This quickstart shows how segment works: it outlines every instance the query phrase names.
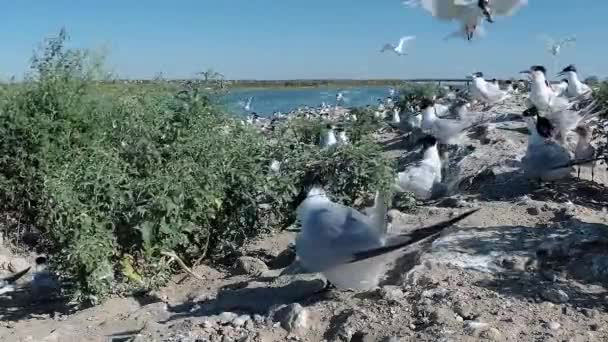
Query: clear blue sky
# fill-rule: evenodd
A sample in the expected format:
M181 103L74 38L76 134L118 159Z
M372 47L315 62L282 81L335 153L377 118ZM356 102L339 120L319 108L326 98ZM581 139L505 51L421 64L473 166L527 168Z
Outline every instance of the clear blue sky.
M441 39L456 28L456 24L439 22L420 9L407 9L397 0L143 0L68 1L64 0L21 0L4 2L0 14L0 38L2 49L0 60L0 78L5 79L13 75L20 77L26 69L33 50L42 39L65 26L72 38L71 46L88 48L109 47L108 68L124 78L150 78L162 71L166 77L188 77L210 66L230 78L261 79L334 78L461 77L479 69L489 76L508 77L533 64L553 65L537 35L543 33L558 37L574 33L578 39L576 48L563 51L560 64L575 63L583 75L608 76L608 24L605 20L608 13L608 0L531 0L529 5L510 18L499 18L495 25L486 25L488 36L471 44L461 40L446 42ZM402 57L378 52L383 43L395 41L402 35L417 35L410 56Z

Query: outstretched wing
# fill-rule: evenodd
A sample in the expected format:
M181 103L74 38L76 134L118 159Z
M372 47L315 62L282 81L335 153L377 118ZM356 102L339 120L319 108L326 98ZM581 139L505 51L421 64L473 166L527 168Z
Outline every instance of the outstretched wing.
M388 50L393 50L395 47L391 44L386 43L380 51L381 52L390 51Z
M462 5L457 4L455 0L420 0L420 6L425 10L435 17L441 20L451 21L461 16L463 9L467 7Z
M528 4L528 0L490 0L490 7L494 15L503 16L510 16L514 14L519 8Z
M415 36L405 36L401 38L399 42L399 47L403 47L405 43L406 44L410 41L415 39Z

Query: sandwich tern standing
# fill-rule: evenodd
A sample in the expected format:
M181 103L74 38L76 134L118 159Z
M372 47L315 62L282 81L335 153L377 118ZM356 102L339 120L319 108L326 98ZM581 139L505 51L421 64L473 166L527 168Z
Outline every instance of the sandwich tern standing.
M511 96L508 92L500 90L497 85L491 85L483 79L483 73L477 72L472 74L472 79L473 79L471 92L473 97L474 98L488 105L492 105L496 104L505 100Z
M403 36L399 41L398 45L396 46L392 44L388 43L384 45L380 52L391 51L392 51L399 56L407 55L408 54L404 51L406 47L407 47L409 42L415 39L415 36Z
M481 122L476 123L466 120L461 121L459 120L446 119L437 117L434 106L433 100L426 98L421 101L422 117L421 129L427 133L435 137L441 144L458 144L463 134L469 129L481 123Z
M347 145L349 144L349 140L346 134L346 131L342 128L338 128L336 129L337 135L337 137L336 137L338 144L343 145Z
M579 80L576 67L571 64L562 70L558 75L560 76L565 75L568 80L568 88L566 92L568 97L578 97L583 95L587 95L591 94L591 88Z
M447 227L460 221L478 210L473 210L447 221L409 233L390 236L387 232L386 214L388 206L384 201L373 209L370 217L352 208L331 201L321 187L314 186L308 192L302 191L294 201L302 201L297 210L297 218L301 225L301 230L296 239L296 253L302 265L308 272L321 272L335 287L363 290L368 290L376 287L386 269L385 260L376 258L437 234Z
M572 166L568 165L571 160L571 154L564 146L553 139L555 132L555 128L547 118L541 117L535 106L525 110L522 114L527 122L531 133L528 142L526 153L521 161L524 174L529 178L544 181L553 181L565 178L569 176L573 170ZM533 122L536 117L536 123ZM561 167L563 165L567 166Z
M337 139L335 133L335 126L328 124L326 127L326 129L322 134L320 139L320 143L321 147L328 147L337 144Z
M536 65L527 70L521 71L521 73L528 74L531 81L531 86L529 100L533 106L537 107L537 109L542 111L549 110L559 110L567 107L570 105L568 100L556 95L550 85L546 77L546 69L544 66Z
M559 84L555 84L551 85L551 87L556 96L561 96L559 97L565 96L569 85L569 83L568 79L562 79Z
M427 200L431 198L433 194L433 190L437 184L441 183L442 175L442 164L437 145L437 140L431 136L427 136L420 139L417 143L422 145L423 159L407 166L403 172L397 173L396 182L396 190L400 192L412 192L417 199Z

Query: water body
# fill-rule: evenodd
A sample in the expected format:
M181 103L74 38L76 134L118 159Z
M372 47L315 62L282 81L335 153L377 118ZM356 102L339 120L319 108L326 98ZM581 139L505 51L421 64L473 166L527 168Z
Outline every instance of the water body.
M262 117L268 117L277 112L286 113L298 108L306 106L313 107L318 107L324 102L328 105L335 105L337 92L342 92L344 97L344 101L341 105L347 107L354 107L370 105L376 105L378 99L383 99L389 96L389 86L383 87L359 87L342 89L338 88L314 88L260 89L232 89L223 99L224 104L230 112L240 115L246 115L251 112L255 112ZM244 107L249 97L253 98L251 104L250 110L246 111Z

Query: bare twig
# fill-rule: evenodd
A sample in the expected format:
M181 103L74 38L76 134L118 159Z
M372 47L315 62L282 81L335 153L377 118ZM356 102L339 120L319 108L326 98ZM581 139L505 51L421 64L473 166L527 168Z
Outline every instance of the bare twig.
M175 260L184 271L191 276L199 280L206 280L206 279L200 276L195 273L187 266L185 264L175 253L171 251L172 252L161 251L161 255L169 257L171 262L171 260Z

